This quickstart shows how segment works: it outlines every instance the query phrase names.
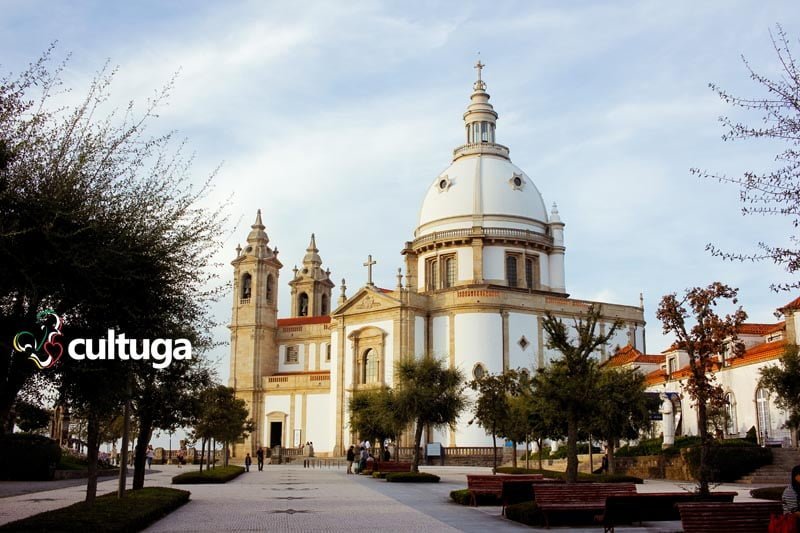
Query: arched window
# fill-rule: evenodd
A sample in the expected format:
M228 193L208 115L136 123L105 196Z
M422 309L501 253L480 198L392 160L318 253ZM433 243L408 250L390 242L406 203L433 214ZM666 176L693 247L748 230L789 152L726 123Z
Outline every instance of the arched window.
M445 265L445 287L452 287L455 285L456 277L456 261L454 257L449 257L445 259L444 267Z
M329 313L328 304L328 297L325 293L321 297L321 315L326 315Z
M274 287L274 279L271 274L267 276L266 291L266 295L267 301L271 303L273 301Z
M728 393L725 395L726 405L726 431L729 435L738 434L738 427L736 415L736 404L735 399L732 393Z
M770 416L769 411L770 407L769 403L769 392L763 388L758 388L756 391L756 398L757 418L760 441L763 443L769 437L770 425Z
M378 381L378 360L376 351L373 349L369 349L364 352L362 363L362 383L374 383Z
M427 266L427 275L426 284L428 290L434 290L439 288L439 265L438 260L434 258L435 259L429 259L426 264Z
M507 282L509 287L518 287L517 278L517 258L514 256L506 256L506 276Z
M241 299L248 299L251 297L252 287L252 278L249 273L245 273L242 277L241 290Z
M309 299L307 293L300 293L298 300L298 316L302 317L304 316L308 316L308 307Z

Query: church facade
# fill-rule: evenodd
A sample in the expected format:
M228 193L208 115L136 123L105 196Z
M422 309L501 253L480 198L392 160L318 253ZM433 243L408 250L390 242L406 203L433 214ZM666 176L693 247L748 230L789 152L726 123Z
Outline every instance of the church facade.
M283 267L270 243L259 211L243 248L239 247L234 261L230 386L246 401L256 428L250 437L235 447L234 454L240 457L260 446L295 447L312 440L316 454L341 455L357 438L349 429L347 404L354 391L394 385L394 363L406 358L435 357L464 372L467 379L515 368L536 370L558 355L547 349L542 323L546 311L570 322L594 303L602 306L601 330L620 319L625 325L597 356L604 361L616 347L629 345L644 352L645 336L643 310L641 306L593 302L568 297L564 273L565 247L564 224L554 203L549 213L534 181L510 161L510 149L496 142L497 115L489 99L478 62L478 77L464 116L465 144L454 149L450 166L436 176L425 195L413 239L402 245L405 269L398 272L394 288L380 288L371 280L371 256L365 264L370 272L368 283L348 297L343 279L337 296L329 268L325 270L313 234L301 267L291 272L289 316L278 319L277 285ZM449 446L486 446L492 441L482 428L467 424L472 415L464 412L455 429L425 433L422 440Z

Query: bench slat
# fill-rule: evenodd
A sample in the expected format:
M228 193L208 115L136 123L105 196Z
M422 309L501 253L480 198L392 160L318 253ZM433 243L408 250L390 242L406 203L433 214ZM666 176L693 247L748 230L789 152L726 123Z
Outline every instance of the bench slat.
M771 515L776 514L782 514L782 507L781 502L765 502L707 503L677 503L685 533L704 532L751 532L755 533L767 531Z

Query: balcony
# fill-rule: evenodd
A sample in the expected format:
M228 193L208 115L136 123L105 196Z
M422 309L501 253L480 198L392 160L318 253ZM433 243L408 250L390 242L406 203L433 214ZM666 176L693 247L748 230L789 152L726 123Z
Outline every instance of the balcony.
M289 390L315 390L326 391L330 389L330 372L309 372L305 373L279 374L271 376L266 376L262 378L262 388L267 391Z

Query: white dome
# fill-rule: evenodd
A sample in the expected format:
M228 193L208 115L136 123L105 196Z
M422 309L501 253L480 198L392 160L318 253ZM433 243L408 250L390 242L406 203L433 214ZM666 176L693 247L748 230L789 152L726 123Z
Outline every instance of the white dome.
M416 238L433 232L453 229L470 228L474 226L515 228L545 233L548 217L543 198L531 179L518 167L504 157L487 154L474 154L458 158L434 180L426 195L420 212L419 225L415 233Z

